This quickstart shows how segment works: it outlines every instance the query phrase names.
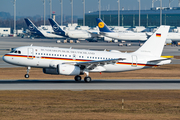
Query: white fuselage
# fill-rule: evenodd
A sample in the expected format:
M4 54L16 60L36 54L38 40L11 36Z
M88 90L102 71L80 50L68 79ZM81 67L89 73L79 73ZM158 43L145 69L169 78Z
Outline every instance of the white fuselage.
M91 50L73 49L58 48L52 47L47 47L27 46L23 46L25 47L20 47L15 49L14 52L6 54L3 56L3 60L8 63L21 66L26 66L44 68L56 68L57 66L58 65L66 63L72 63L85 62L106 60L110 59L125 58L124 60L119 60L118 62L114 63L107 64L100 66L95 67L92 71L91 69L90 72L117 72L124 71L141 69L143 68L156 66L165 64L169 64L171 60L169 60L158 62L160 61L154 62L149 62L152 60L162 59L161 57L159 58L154 57L149 54L145 55L140 55L133 53L110 52L106 51L93 51Z
M98 36L99 31L95 30L67 30L69 31L65 31L66 35L70 38L75 39L85 40L86 39L93 39L93 38ZM92 33L96 33L97 35L96 36Z
M64 36L56 35L57 34L52 34L52 31L42 30L38 30L45 36L43 37L50 38L66 38Z
M103 32L104 36L115 39L120 40L138 40L143 41L147 40L147 36L146 33L141 33L127 32L104 32L104 34Z

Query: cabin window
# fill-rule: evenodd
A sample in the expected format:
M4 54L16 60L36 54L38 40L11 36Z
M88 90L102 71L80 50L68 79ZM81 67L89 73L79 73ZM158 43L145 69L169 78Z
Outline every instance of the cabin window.
M89 58L89 56L86 57Z
M82 57L83 59L83 56Z
M56 55L59 56L59 54Z
M78 57L81 58L81 56Z
M68 56L71 57L71 55Z
M43 53L40 54L43 55Z
M56 54L53 55L56 56Z
M94 58L97 59L97 57Z
M67 57L67 55L64 56Z

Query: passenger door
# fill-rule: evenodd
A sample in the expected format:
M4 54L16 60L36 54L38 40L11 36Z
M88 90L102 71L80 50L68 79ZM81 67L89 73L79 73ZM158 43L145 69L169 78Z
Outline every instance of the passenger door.
M34 57L34 53L33 48L28 48L27 60L28 59L33 59Z
M132 65L130 66L137 67L137 56L136 55L132 55Z

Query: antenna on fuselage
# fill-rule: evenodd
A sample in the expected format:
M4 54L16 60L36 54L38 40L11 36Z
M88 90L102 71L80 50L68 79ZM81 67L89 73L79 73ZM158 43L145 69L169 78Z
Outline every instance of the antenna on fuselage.
M33 44L29 45L32 46L33 46Z

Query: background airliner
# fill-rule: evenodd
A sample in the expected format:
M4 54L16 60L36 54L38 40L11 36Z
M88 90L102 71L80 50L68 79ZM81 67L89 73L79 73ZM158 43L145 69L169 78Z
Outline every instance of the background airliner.
M53 29L55 34L58 35L64 36L71 39L78 40L83 40L90 39L97 40L98 35L99 31L95 30L87 30L89 31L85 30L62 30L58 23L52 19L50 18L49 17L49 21Z
M147 36L146 33L139 32L135 32L137 33L131 31L115 32L109 29L107 25L99 18L96 19L97 23L97 24L99 28L100 32L100 34L105 36L111 38L118 40L122 40L129 41L127 40L131 41L135 40L139 41L143 41L147 40Z
M84 79L85 82L91 82L91 77L89 77L89 72L120 72L125 71L136 70L155 66L159 66L164 64L168 64L172 61L169 59L161 58L161 56L169 28L169 26L161 26L137 51L130 53L113 52L103 51L97 51L78 49L72 49L52 47L27 46L19 47L14 49L9 53L8 53L3 56L3 60L8 63L20 66L27 66L27 73L25 76L27 79L29 76L29 71L31 67L35 67L42 68L45 74L52 74L71 75L75 76L75 81L81 81L81 75L85 73L87 75ZM104 26L103 24L100 25Z
M33 23L30 19L26 18L24 19L27 25L29 30L30 30L31 34L37 37L41 37L52 38L65 38L63 36L52 34L51 31L43 30L38 29Z

